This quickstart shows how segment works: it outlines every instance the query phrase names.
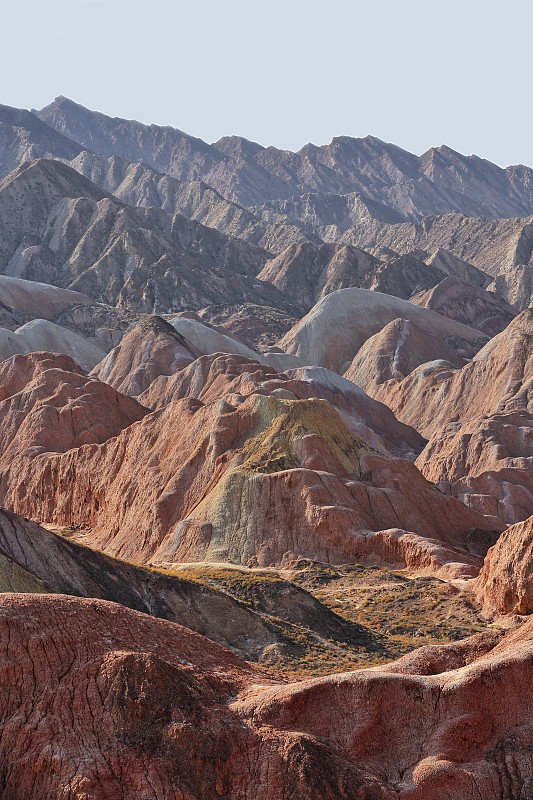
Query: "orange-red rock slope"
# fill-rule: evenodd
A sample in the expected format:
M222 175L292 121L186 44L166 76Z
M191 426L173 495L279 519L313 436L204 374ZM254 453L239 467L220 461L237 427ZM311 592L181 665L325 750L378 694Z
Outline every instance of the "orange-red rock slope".
M289 684L243 662L221 647L182 627L103 601L54 596L9 594L0 596L0 723L0 781L3 795L14 800L122 800L126 797L155 800L287 800L480 800L527 798L531 787L533 739L532 734L533 625L532 620L499 641L494 634L447 646L425 648L384 667Z

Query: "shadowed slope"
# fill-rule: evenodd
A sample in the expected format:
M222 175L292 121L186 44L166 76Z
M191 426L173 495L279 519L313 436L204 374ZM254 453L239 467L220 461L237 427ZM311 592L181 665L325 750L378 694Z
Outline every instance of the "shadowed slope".
M51 592L109 600L153 616L179 623L231 649L246 659L292 669L302 661L306 669L322 672L391 656L386 637L374 634L368 629L339 617L305 591L272 573L258 572L215 565L188 565L174 573L146 569L108 556L69 540L67 532L60 536L12 513L0 510L0 591Z

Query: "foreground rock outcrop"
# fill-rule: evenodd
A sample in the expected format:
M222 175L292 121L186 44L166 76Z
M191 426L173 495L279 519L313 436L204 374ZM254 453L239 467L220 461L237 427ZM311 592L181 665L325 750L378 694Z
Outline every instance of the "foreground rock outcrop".
M55 596L1 595L0 600L0 717L4 726L0 747L0 778L4 794L14 800L86 800L119 800L126 795L137 798L207 800L223 797L233 800L371 800L491 800L529 797L533 772L530 687L533 674L533 632L531 621L499 640L496 634L483 635L454 645L425 648L384 667L290 684L242 661L227 650L182 627L102 601Z
M494 547L489 550L481 572L475 583L475 594L483 607L483 611L489 615L500 614L529 614L533 612L533 515L526 520L507 529L502 535Z

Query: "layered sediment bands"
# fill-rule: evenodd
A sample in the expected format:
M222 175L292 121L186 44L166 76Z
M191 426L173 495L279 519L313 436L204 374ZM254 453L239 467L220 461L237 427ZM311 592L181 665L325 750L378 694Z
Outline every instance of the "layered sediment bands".
M533 377L533 308L522 313L500 334L489 341L474 357L471 362L460 369L452 369L450 364L431 361L415 369L401 382L383 383L381 388L371 393L390 406L398 418L413 426L428 438L448 423L458 422L462 424L466 421L500 413L521 412L530 410L532 401L531 384Z
M441 489L484 513L495 514L508 523L515 523L529 516L533 507L533 311L524 312L503 332L489 343L472 362L446 381L438 383L422 417L433 409L438 419L431 422L432 435L427 446L416 462L428 479L439 484ZM438 412L434 401L438 395L445 397Z
M455 277L446 277L441 283L425 292L421 292L410 298L412 302L475 328L492 337L503 331L516 315L516 310L499 296L491 292L486 291L465 281Z
M379 396L380 391L386 392L387 381L400 381L420 365L437 360L444 361L448 364L457 367L463 366L465 362L452 347L439 337L426 331L408 319L396 319L385 326L376 334L367 340L360 349L344 374L345 378L359 385L373 396ZM379 388L385 383L383 390Z
M30 459L20 448L4 466L0 479L1 502L9 509L29 517L40 517L43 521L92 529L86 540L107 552L141 563L152 561L229 561L255 566L280 564L302 556L330 562L354 561L368 532L398 527L442 542L449 547L467 548L467 531L481 528L481 552L493 543L491 531L504 527L447 497L428 484L412 463L378 454L351 434L337 412L324 400L289 401L270 396L252 395L237 408L221 400L205 406L197 399L179 400L145 417L103 444L90 444L64 453L34 452ZM139 453L143 453L143 471L139 471Z
M475 583L475 595L483 607L483 612L490 615L499 614L529 614L533 612L533 515L526 520L507 529L493 548L489 550L481 572Z
M347 372L350 379L359 381L368 393L388 405L400 420L415 427L429 442L416 462L426 477L445 491L482 512L498 516L509 524L528 517L533 506L532 462L533 430L533 310L527 310L516 317L507 328L478 352L471 362L459 368L447 359L422 363L402 378L401 361L400 336L395 340L383 332L366 343ZM393 352L398 356L390 366L390 357ZM419 358L428 351L422 347ZM416 348L411 348L410 355L416 354ZM411 365L408 357L406 372Z
M468 421L461 426L457 423L450 424L434 435L416 462L428 480L439 485L442 490L459 498L463 502L485 513L500 516L504 521L511 523L526 518L533 508L533 415L528 411L503 414L497 414Z
M31 800L50 800L61 797L115 800L127 795L165 800L171 795L192 800L283 800L288 796L313 800L443 800L492 800L527 797L532 782L531 681L533 674L533 632L531 621L499 640L484 635L466 643L424 649L383 667L290 684L245 663L228 651L187 629L102 601L54 596L3 595L0 599L1 696L0 709L4 734L1 741L0 778L6 796Z
M189 343L167 322L159 316L149 316L125 334L119 345L110 352L93 371L94 375L123 394L136 397L148 388L155 378L164 375L170 375L189 364L198 354L194 347Z
M396 420L388 407L373 400L357 386L322 368L303 368L280 373L271 368L238 355L214 355L199 358L182 370L170 376L163 375L155 379L148 389L139 396L139 402L152 409L162 408L171 401L188 397L199 399L206 404L222 399L237 407L252 394L270 395L284 399L325 399L338 410L352 433L374 449L412 458L423 449L425 441L412 429Z
M367 340L390 322L399 318L410 320L426 332L442 339L450 339L456 343L455 349L460 350L462 355L473 355L488 339L482 333L441 315L396 297L362 289L344 289L333 293L324 298L292 329L280 340L279 345L282 349L301 358L305 364L323 366L343 374L357 353Z
M68 356L48 353L33 353L28 355L18 355L0 363L0 432L2 444L0 462L6 465L18 458L30 460L39 453L62 452L91 443L101 443L115 436L134 422L143 418L149 412L133 399L120 394L109 386L86 376Z

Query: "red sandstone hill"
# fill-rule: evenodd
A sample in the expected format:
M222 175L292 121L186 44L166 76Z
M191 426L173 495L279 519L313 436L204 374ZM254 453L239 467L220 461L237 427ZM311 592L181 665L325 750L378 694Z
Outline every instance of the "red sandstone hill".
M286 400L324 399L337 409L352 433L377 450L413 458L422 450L425 442L413 429L398 422L388 407L375 401L357 386L328 370L321 368L307 368L277 372L271 367L265 366L239 355L215 354L198 358L188 366L172 375L162 374L138 398L141 403L151 409L162 408L171 401L188 397L198 399L207 404L223 399L236 407L252 394L270 395Z
M161 375L169 375L184 367L200 355L171 325L159 316L152 316L146 318L126 333L121 341L91 373L124 394L135 398L148 388L154 379Z
M533 515L526 520L507 529L502 535L494 547L489 550L481 572L474 585L477 598L482 604L484 612L490 615L511 613L516 614L529 614L533 612Z
M346 374L352 380L361 384L368 393L390 407L398 419L415 428L430 441L416 462L424 475L443 490L484 513L496 515L510 524L530 516L533 505L533 308L516 317L510 325L477 353L471 362L457 369L453 361L437 350L439 361L422 362L423 355L429 353L418 336L417 345L409 348L410 359L402 359L401 341L392 346L383 331L365 344ZM390 356L394 365L400 365L395 374L391 374ZM402 362L407 365L402 378ZM418 360L419 365L406 372Z
M0 502L14 512L50 523L91 529L84 540L112 554L138 562L228 561L248 565L277 565L301 557L335 563L356 561L360 556L382 563L417 566L422 570L462 563L469 575L476 564L465 550L482 556L502 525L471 510L432 487L412 463L375 452L351 433L340 415L325 399L288 400L274 395L252 394L236 406L220 399L206 404L189 396L152 413L104 384L73 372L52 373L46 389L47 371L43 372L44 389L25 393L19 384L14 385L15 397L5 397L1 411L6 427L15 431L21 392L25 399L25 423L13 434L11 448L0 457ZM111 407L129 409L130 416L98 437L92 434L94 403L87 391L106 396ZM59 380L62 407L53 411L55 436L50 435L49 409ZM78 417L84 421L82 433L71 427ZM401 532L373 537L370 533L392 530ZM80 406L75 416L67 409ZM45 435L38 422L44 418Z
M383 390L384 396L389 385L389 381L400 381L421 365L429 362L443 361L458 368L464 366L465 362L450 345L440 337L425 330L411 320L398 318L385 325L380 331L366 341L360 349L345 372L344 377L357 384L374 397L378 397Z
M31 448L24 456L29 458L39 452L61 452L90 443L101 443L115 436L134 422L141 419L148 412L138 402L117 392L109 386L86 376L68 356L48 353L32 353L27 355L17 355L0 363L0 421L1 459L5 465Z
M531 787L533 642L532 620L500 640L494 633L451 645L423 649L384 667L291 683L249 665L221 647L173 623L155 619L108 602L56 596L7 594L0 597L0 716L3 734L0 743L0 780L4 796L14 800L121 800L125 797L140 799L229 800L458 800L494 800L527 797Z

